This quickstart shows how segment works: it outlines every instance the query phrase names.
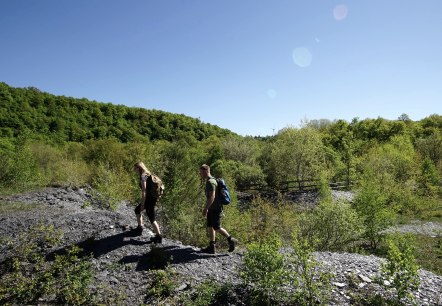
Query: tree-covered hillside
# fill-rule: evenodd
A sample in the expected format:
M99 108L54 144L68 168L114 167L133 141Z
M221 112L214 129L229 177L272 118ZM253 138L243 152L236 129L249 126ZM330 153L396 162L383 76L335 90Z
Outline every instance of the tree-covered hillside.
M175 114L157 110L149 110L93 101L62 96L57 96L43 92L33 87L23 88L15 88L0 82L0 137L15 137L24 133L33 134L39 138L51 139L59 142L68 141L82 142L91 139L99 139L114 138L125 143L139 139L160 140L172 141L184 137L193 137L198 141L214 135L221 136L232 134L229 130L222 129L214 125L203 123L200 120L183 115Z

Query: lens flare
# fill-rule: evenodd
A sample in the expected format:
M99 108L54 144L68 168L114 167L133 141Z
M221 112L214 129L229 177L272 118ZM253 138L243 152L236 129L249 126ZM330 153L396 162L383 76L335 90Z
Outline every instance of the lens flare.
M333 11L333 15L336 20L340 21L346 18L348 13L348 9L346 5L342 4L336 6Z
M295 48L292 55L294 63L299 66L302 67L307 67L311 64L312 60L312 55L310 51L306 48L300 47L302 48Z

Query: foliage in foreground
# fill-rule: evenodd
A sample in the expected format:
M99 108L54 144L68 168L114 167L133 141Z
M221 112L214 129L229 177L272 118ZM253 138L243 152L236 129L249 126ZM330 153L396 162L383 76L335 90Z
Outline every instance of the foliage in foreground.
M416 263L414 256L414 247L411 235L402 235L397 233L390 235L387 239L388 251L387 258L387 262L381 266L382 273L382 277L387 280L396 291L398 303L407 298L409 302L415 300L412 292L418 289L420 281L418 271L419 266Z
M250 244L244 257L244 263L241 269L240 274L245 284L251 286L251 305L257 305L291 304L302 305L313 305L326 303L328 299L327 293L330 288L331 274L320 270L320 264L313 258L313 248L306 239L299 239L297 235L293 235L293 241L292 248L286 255L280 252L281 244L277 237Z
M79 258L80 249L75 246L69 249L66 254L56 256L53 262L47 261L45 252L47 248L55 246L60 242L60 233L54 230L52 226L41 225L28 232L20 235L18 245L14 248L12 256L2 266L3 275L0 281L0 302L7 304L24 304L33 303L40 299L45 300L49 298L53 299L58 303L68 305L89 305L96 300L96 295L89 289L93 279L93 270L88 258Z

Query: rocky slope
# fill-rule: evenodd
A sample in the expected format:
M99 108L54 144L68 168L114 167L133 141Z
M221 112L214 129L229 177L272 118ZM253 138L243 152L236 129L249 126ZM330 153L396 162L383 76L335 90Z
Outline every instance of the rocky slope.
M161 263L156 256L165 256L170 263L170 268L178 273L182 281L175 288L177 294L191 290L199 283L211 277L217 282L239 284L238 267L242 264L243 251L240 249L232 253L221 253L214 255L200 253L198 248L167 239L167 234L161 245L154 246L148 242L152 232L145 230L141 236L136 236L132 229L135 225L133 207L123 202L116 211L103 210L94 205L94 200L87 189L49 188L43 190L7 197L0 197L0 201L4 203L20 202L33 204L32 210L0 214L0 237L13 241L18 237L21 230L25 231L40 223L51 224L63 232L63 246L77 244L93 254L93 263L96 281L113 291L123 293L125 305L155 304L156 302L147 298L146 293L152 277L152 271ZM379 267L383 259L373 256L343 253L317 252L314 257L322 263L323 268L334 273L331 294L330 305L350 305L354 303L353 296L357 293L372 292L386 296L391 295L373 281L379 274ZM419 270L421 285L414 294L419 305L442 305L442 277L424 270ZM10 255L11 247L3 243L0 247L0 263ZM310 204L315 200L305 196Z

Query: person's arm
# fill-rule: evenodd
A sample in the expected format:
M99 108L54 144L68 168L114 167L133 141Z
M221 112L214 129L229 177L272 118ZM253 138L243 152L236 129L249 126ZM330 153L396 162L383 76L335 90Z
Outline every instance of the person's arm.
M215 199L215 190L214 190L210 192L209 193L207 197L205 208L206 209L208 210L213 203Z
M147 194L147 184L146 180L142 179L141 178L140 184L141 182L141 197L140 208L140 212L144 210L144 206Z

